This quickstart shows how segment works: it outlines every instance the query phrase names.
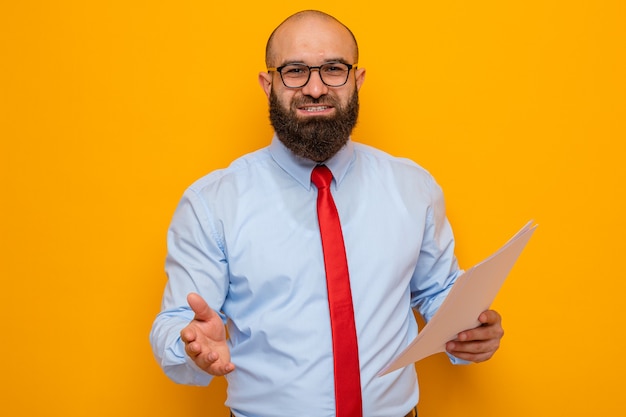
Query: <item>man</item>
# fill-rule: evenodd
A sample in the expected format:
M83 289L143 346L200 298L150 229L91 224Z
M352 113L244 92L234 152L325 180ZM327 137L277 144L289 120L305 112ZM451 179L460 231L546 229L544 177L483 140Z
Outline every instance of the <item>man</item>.
M460 273L454 254L454 239L445 214L442 193L430 175L416 164L349 140L358 115L358 92L364 81L365 69L357 67L358 47L352 32L333 17L317 11L303 11L288 18L271 34L266 51L267 72L259 74L259 82L268 98L275 135L270 145L200 179L185 192L168 231L167 282L161 311L153 325L151 341L156 356L167 375L179 383L207 385L214 376L226 376L228 383L228 405L236 417L352 416L387 417L413 415L418 399L418 387L413 365L378 378L381 368L417 336L413 306L428 320L434 314ZM318 193L328 186L318 184L319 164L329 168L330 190L340 219L349 278L350 307L334 317L331 308L331 275L339 268L329 267L328 253L344 253L343 249L327 251L323 215L317 213ZM479 316L482 326L463 332L446 346L452 362L479 362L492 357L503 334L500 317L495 311L486 311ZM335 344L348 332L334 330L332 321L346 319L352 323L358 347L345 349L357 359L334 359ZM343 365L356 360L356 375L344 376ZM344 395L352 405L339 405ZM356 391L346 389L356 381Z

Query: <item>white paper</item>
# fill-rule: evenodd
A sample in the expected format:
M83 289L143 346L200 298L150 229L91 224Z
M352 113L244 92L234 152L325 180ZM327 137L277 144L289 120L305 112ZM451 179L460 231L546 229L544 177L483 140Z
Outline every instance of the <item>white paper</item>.
M491 256L468 270L458 278L444 301L436 313L413 341L380 371L380 376L409 365L435 353L444 352L446 343L451 340L455 339L459 332L477 327L480 323L477 318L483 311L488 310L509 273L537 226L532 226L532 221L527 224L501 248Z

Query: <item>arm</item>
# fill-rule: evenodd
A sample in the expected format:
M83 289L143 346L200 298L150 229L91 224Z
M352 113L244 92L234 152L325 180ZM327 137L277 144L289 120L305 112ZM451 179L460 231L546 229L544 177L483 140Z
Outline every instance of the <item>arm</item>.
M459 267L454 253L455 243L453 232L445 213L445 206L442 192L439 186L431 178L430 203L427 211L419 256L411 282L411 297L412 307L417 309L426 322L430 321L446 297L456 280L463 272Z
M463 272L459 269L454 253L454 239L450 225L446 218L443 198L440 188L435 184L433 190L433 198L427 219L421 253L413 280L412 287L412 298L413 306L417 306L427 322L435 313L447 295L457 277ZM461 332L454 341L451 341L445 346L453 363L478 362L489 360L497 350L504 333L501 323L501 317L497 312L491 310L483 312L479 317L480 326Z
M213 330L224 327L223 317L218 315L222 308L228 289L228 266L222 243L220 230L216 227L205 199L193 190L187 190L177 208L168 231L166 269L168 279L163 296L161 311L155 319L150 336L150 340L156 359L168 377L178 383L193 385L208 385L212 378L201 361L209 361L208 352L198 346L206 344L200 341L205 337L199 331L210 326ZM219 362L223 372L228 371L225 364ZM191 293L199 294L200 302L195 296L187 297ZM200 304L207 304L207 310ZM217 375L222 372L214 371ZM230 363L229 357L226 362Z

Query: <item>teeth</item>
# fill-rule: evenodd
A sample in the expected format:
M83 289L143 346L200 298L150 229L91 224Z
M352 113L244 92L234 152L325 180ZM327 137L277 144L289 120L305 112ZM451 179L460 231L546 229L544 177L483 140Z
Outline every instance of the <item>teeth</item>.
M307 107L305 110L309 112L320 111L322 111L328 108L327 106L319 106L315 107Z

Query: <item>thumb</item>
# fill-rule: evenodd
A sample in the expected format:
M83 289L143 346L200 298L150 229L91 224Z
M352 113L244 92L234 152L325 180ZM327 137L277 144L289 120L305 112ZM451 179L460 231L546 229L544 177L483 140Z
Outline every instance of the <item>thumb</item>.
M189 305L195 314L194 320L206 321L210 320L213 315L216 314L209 306L203 298L199 294L195 293L188 293L187 300Z

